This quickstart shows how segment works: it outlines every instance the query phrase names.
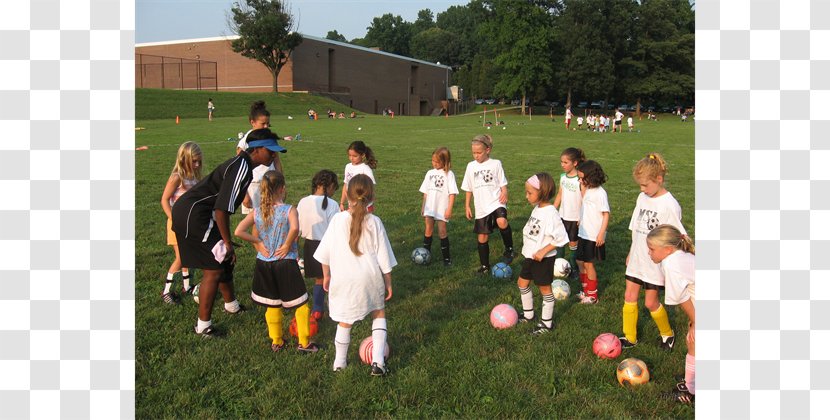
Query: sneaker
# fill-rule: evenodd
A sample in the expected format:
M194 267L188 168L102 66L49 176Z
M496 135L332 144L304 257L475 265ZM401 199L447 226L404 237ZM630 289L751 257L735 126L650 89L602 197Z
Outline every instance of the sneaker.
M485 275L489 273L490 271L490 267L488 266L483 265L479 267L475 272L476 275Z
M274 343L271 344L271 348L272 352L278 352L284 349L287 345L288 344L284 341L282 344L278 344Z
M161 295L162 298L164 303L170 305L175 305L179 303L177 298L176 297L173 293L165 293Z
M553 330L553 324L549 327L545 326L544 323L540 322L533 328L532 335L542 335L547 333Z
M311 317L315 319L316 321L320 321L323 317L323 313L320 311L314 311L311 313Z
M345 364L341 366L339 366L335 365L333 368L333 372L337 373L339 372L343 372L345 369L347 365Z
M190 288L184 288L183 286L181 290L182 294L183 295L193 295L193 290L194 292L195 286L191 284Z
M300 344L298 344L297 349L300 353L304 354L308 354L315 353L319 351L319 346L315 343L309 343L308 346L304 347Z
M200 332L196 331L197 335L204 339L209 339L216 338L221 336L220 332L217 330L212 326L209 326Z
M444 259L443 262L444 266L447 267L451 266L452 264L450 259Z
M582 290L574 295L575 299L580 300L581 300L587 296Z
M231 312L225 309L223 305L223 312L233 315L236 315L245 313L247 310L247 309L244 305L240 304L238 310L233 312Z
M637 344L637 342L631 343L625 336L621 336L619 337L618 337L621 343L621 347L624 349L634 348Z
M585 295L585 296L581 298L580 303L583 304L594 304L598 303L598 298L591 296Z
M666 351L670 352L673 350L673 346L675 341L675 336L671 336L664 339L661 335L660 340L660 348Z
M688 388L685 382L685 380L684 380L681 382L676 384L674 389L680 392L689 392Z
M520 311L522 312L518 314L518 323L528 323L534 319L531 318L526 318L524 315L523 311Z
M674 380L678 381L678 384L685 384L686 382L685 377L685 373L680 373L682 374L677 374L673 376Z
M371 367L371 371L370 372L371 376L386 376L388 372L388 369L384 366L380 366L375 362L374 362Z
M512 248L507 250L503 253L502 261L506 264L508 264L508 265L512 263L515 257L515 253Z
M660 394L662 398L665 399L685 404L693 404L695 399L694 394L689 393L688 390L684 391L675 390L674 390Z

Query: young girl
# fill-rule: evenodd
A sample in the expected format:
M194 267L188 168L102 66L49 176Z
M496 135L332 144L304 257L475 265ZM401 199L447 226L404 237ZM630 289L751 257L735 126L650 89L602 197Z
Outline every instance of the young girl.
M212 101L212 98L209 98L208 101L208 106L207 104L209 116L209 121L212 121L213 117L213 113L215 109L215 107Z
M596 261L605 261L605 251L606 233L610 216L610 209L607 194L602 185L607 181L607 177L602 168L598 163L592 160L587 160L578 166L578 175L584 189L578 229L578 244L575 258L579 267L582 286L582 292L577 295L583 304L595 304L598 300L598 283L597 274L594 266Z
M689 328L686 338L688 350L683 379L667 396L671 399L684 403L693 403L695 392L695 248L690 238L682 234L676 227L669 225L660 225L647 234L647 243L650 259L660 267L665 279L665 303L671 305L679 305L687 315L690 321Z
M242 205L242 214L249 214L253 208L258 207L259 195L259 182L265 172L269 170L276 170L282 173L283 169L279 156L276 155L272 164L268 166L260 165L253 169L253 177ZM247 150L248 146L247 141L247 137L250 132L257 129L270 128L270 113L266 108L265 102L260 100L252 103L249 114L249 122L251 127L238 142L236 154L243 150Z
M323 276L322 266L313 256L333 217L339 212L338 203L330 198L339 186L336 174L329 170L321 170L314 175L311 184L311 195L305 197L299 201L297 208L299 215L299 226L300 234L304 239L304 246L303 253L305 264L304 269L306 278L315 279L315 284L313 288L313 306L311 316L317 320L322 318L324 309Z
M531 279L537 285L542 296L542 306L541 321L534 327L532 334L537 335L546 333L553 329L553 318L554 300L551 288L554 264L557 253L556 248L568 242L567 233L557 210L550 202L556 191L555 182L548 173L542 172L531 177L525 182L526 198L530 204L535 206L523 230L523 244L521 252L524 258L517 283L520 293L523 309L520 321L529 323L534 317L532 290L529 286Z
M578 241L578 228L582 199L581 183L578 175L577 168L586 158L581 149L571 147L564 150L560 156L560 165L563 171L559 179L559 189L552 205L557 208L562 219L569 238L569 261L572 268L571 273L575 277L578 272L575 257ZM564 250L558 250L557 255L564 256Z
M664 186L665 177L667 173L667 166L662 156L655 152L647 155L635 164L633 171L633 179L639 184L641 193L638 197L629 226L632 233L632 242L626 261L627 268L625 274L626 281L625 300L623 308L623 330L624 336L620 338L623 348L630 348L637 344L638 296L641 288L645 288L645 305L648 309L660 332L661 337L660 344L661 348L667 351L672 351L675 339L665 308L660 304L658 293L664 286L664 277L659 268L649 257L646 239L649 232L660 224L669 224L676 227L684 236L686 232L681 223L681 208L678 202Z
M283 308L288 309L296 308L297 332L299 343L297 350L306 353L314 353L318 351L318 345L309 342L309 317L308 296L304 282L297 263L298 254L296 240L299 231L297 210L289 204L285 204L285 179L281 172L269 171L264 174L260 183L261 204L240 222L234 233L238 237L253 244L257 252L254 274L251 290L251 297L254 302L266 307L265 317L271 341L271 351L278 352L286 346L282 336ZM247 231L253 226L256 237Z
M449 240L447 234L447 224L451 216L456 195L459 193L454 174L451 170L451 156L449 150L445 147L439 147L432 153L432 163L433 169L427 172L419 191L423 193L422 212L425 222L424 247L431 252L434 225L437 223L443 260L445 266L451 265L449 246Z
M334 372L346 368L351 326L355 322L365 318L370 312L372 317L373 361L370 373L374 376L382 376L387 374L384 358L387 335L385 311L385 302L392 298L391 270L397 263L383 224L379 218L368 211L368 204L372 201L374 193L373 182L367 175L357 174L348 183L348 210L334 216L314 256L323 266L324 280L323 288L329 293L329 316L338 323L335 341L336 354L333 366Z
M178 245L175 234L172 230L172 206L182 194L198 183L201 178L202 153L200 148L195 142L187 141L180 146L177 153L176 162L163 191L161 199L161 206L167 217L166 229L167 233L167 245L172 246L175 254L175 259L168 270L164 288L161 296L165 304L176 304L176 297L171 291L173 280L175 273L181 270L183 282L182 292L189 295L193 289L190 284L190 278L188 268L182 266Z
M462 183L462 189L466 191L465 204L465 211L468 221L474 217L470 206L471 196L474 200L475 208L475 218L474 231L477 235L480 266L475 272L479 274L486 274L490 268L488 239L494 228L498 226L505 248L502 260L509 265L515 256L513 249L512 229L508 223L506 205L508 200L507 191L507 181L500 160L490 159L490 153L492 149L492 138L488 135L478 135L473 138L471 146L474 161L468 163Z
M341 195L340 204L340 211L346 210L347 193L348 187L351 178L359 174L364 174L368 176L374 185L376 182L372 171L377 167L377 161L371 149L362 141L354 141L349 146L347 150L348 158L350 162L345 166L344 183L344 187ZM368 208L371 213L373 210L373 203L368 203Z

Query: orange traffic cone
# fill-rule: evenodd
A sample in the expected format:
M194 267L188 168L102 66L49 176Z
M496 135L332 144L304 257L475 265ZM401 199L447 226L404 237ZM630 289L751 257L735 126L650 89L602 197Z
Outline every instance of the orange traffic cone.
M180 120L178 114L176 117L176 124L180 124L179 123Z

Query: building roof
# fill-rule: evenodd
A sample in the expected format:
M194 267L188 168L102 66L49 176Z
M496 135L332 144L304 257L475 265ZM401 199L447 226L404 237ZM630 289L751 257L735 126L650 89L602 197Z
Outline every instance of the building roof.
M371 53L383 55L399 59L436 67L451 70L451 67L422 60L391 53L375 49L355 45L338 41L301 34L303 38L344 47L355 49ZM135 44L135 47L143 47L169 45L218 41L228 41L238 39L238 35L201 38L176 40Z

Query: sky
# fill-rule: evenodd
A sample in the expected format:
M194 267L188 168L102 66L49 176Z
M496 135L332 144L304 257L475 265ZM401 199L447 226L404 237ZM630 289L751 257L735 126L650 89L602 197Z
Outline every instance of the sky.
M436 15L451 6L466 4L469 0L289 0L289 1L297 26L296 30L303 34L324 38L329 30L336 30L349 40L364 36L373 18L388 13L401 16L406 21L413 22L417 17L417 11L428 8ZM136 43L154 42L234 35L228 28L227 19L233 0L136 0Z

